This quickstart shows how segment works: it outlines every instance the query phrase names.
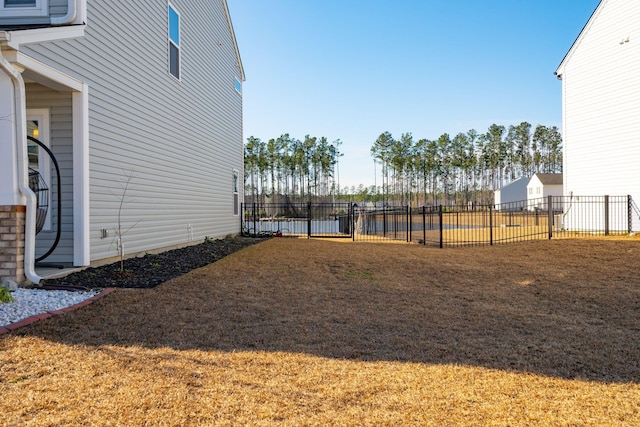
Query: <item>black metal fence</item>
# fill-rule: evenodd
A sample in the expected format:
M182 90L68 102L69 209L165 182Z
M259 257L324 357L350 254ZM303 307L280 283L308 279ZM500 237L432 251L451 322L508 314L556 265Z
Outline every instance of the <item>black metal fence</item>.
M353 205L348 203L255 203L253 204L243 204L242 209L242 234L249 236L278 235L289 236L325 237L339 237L348 238L352 237L354 224L353 217Z
M607 235L632 233L633 224L632 210L634 205L630 196L616 196L566 197L550 196L544 198L494 205L459 205L412 208L408 206L379 206L344 203L319 203L247 204L242 207L242 235L249 236L279 235L286 236L348 238L354 241L377 241L386 240L412 242L442 247L449 246L490 245L510 242L575 236L586 233Z

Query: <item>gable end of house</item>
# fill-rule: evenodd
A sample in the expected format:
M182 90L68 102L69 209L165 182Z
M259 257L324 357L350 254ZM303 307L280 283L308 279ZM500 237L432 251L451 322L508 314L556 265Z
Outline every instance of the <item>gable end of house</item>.
M597 18L605 4L609 1L607 0L600 0L600 2L592 14L569 49L554 73L558 79L562 79L562 77L566 63L568 62L573 54L579 46L584 37L589 30L593 23Z

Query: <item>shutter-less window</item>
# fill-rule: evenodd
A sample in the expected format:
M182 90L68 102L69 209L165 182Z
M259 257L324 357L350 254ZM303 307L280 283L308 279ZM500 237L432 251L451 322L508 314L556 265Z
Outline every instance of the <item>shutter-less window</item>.
M4 7L36 7L36 0L4 0Z
M170 4L168 7L168 39L169 61L169 72L178 79L180 79L180 17L177 11Z

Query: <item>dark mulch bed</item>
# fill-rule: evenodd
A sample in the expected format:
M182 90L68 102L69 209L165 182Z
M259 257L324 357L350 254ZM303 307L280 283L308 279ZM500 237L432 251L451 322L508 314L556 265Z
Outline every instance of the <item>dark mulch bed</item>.
M42 282L43 288L48 289L89 289L113 287L122 288L152 288L163 282L214 262L243 248L264 240L260 239L236 237L216 240L207 240L202 243L157 254L147 254L141 257L125 259L123 273L119 262L98 267L84 269L61 278L49 279Z

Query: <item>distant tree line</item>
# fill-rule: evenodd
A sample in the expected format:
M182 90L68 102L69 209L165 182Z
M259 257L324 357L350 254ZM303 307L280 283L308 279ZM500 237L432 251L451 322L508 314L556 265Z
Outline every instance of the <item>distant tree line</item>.
M448 204L493 203L493 191L521 177L528 177L536 173L558 173L562 171L562 138L558 128L539 125L534 129L530 123L524 122L507 127L493 123L484 134L473 129L452 137L446 133L434 140L424 139L415 140L411 133L403 133L397 140L388 132L384 132L374 141L370 151L382 183L371 186L348 187L340 188L338 177L339 148L342 143L339 139L331 142L326 138L306 136L302 141L285 134L265 142L253 136L249 137L245 145L245 202L318 201L358 201L418 206Z
M532 125L526 122L506 127L493 123L485 133L480 134L474 129L458 134L453 137L446 133L435 140L423 139L415 141L411 133L404 133L397 140L388 132L382 133L371 146L371 154L381 166L382 187L367 190L369 196L374 191L373 197L378 201L381 197L394 204L432 205L443 204L492 203L494 190L522 177L528 177L536 173L558 173L562 171L562 138L557 126L547 127L539 124L533 131Z
M326 198L337 193L338 187L336 176L338 161L342 155L338 149L342 143L339 139L331 142L325 137L314 137L306 135L302 141L292 137L288 133L276 138L270 139L266 142L252 136L248 138L244 148L245 182L245 202L281 202L285 200L297 201Z

